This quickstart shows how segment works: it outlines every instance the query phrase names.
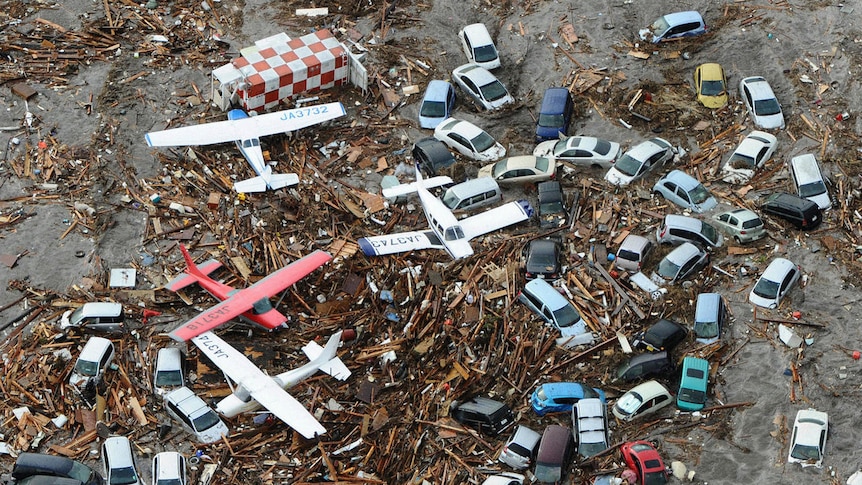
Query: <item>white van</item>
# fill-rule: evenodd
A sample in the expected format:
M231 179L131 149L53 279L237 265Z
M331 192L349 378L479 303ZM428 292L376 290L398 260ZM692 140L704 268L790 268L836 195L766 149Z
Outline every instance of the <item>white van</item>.
M64 312L61 318L60 327L63 331L70 327L74 327L110 333L124 332L124 314L122 304L114 302L89 302L76 309Z
M831 200L820 169L817 160L813 154L803 154L792 158L789 165L794 184L799 196L810 200L816 203L821 210L829 209L831 206Z
M106 338L93 336L89 338L80 353L69 379L69 384L73 387L77 387L85 385L88 380L92 378L100 379L112 361L114 354L114 347L112 342Z
M503 198L502 193L496 181L490 177L482 177L474 179L468 180L462 183L454 185L447 189L442 198L444 205L454 212L464 212L473 210L482 207L502 202Z

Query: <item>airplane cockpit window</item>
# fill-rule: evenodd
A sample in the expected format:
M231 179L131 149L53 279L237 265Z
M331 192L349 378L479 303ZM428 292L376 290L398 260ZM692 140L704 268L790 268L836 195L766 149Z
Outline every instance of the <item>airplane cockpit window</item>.
M462 239L465 237L461 226L452 226L454 227L447 228L444 233L444 239L448 241Z
M273 309L272 305L269 298L263 298L252 305L252 312L257 315L265 313Z
M257 146L261 145L259 139L255 138L251 139L243 140L242 145L243 143L243 148L248 148L253 146Z

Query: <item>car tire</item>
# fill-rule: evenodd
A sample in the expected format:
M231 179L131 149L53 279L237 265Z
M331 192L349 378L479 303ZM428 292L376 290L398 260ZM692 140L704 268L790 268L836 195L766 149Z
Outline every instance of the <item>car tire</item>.
M734 240L735 240L737 244L742 244L741 240L738 236L734 236Z

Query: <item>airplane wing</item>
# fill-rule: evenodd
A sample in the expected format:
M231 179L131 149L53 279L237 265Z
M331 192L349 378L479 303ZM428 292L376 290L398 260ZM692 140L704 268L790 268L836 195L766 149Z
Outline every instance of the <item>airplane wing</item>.
M291 286L311 272L332 259L331 255L323 251L318 250L298 260L271 274L254 284L244 289L235 292L231 297L204 311L170 333L171 337L179 341L185 341L229 321L248 310L261 299L270 297Z
M417 231L413 232L407 232L388 235L363 237L358 239L358 243L363 252L367 256L376 256L431 248L444 249L445 247L431 230L421 232Z
M431 188L453 183L453 180L447 176L438 176L427 179L423 179L420 181L401 184L395 186L382 189L382 195L385 197L392 198L413 193L417 191L417 186L421 184L425 188Z
M204 145L230 142L297 130L343 116L346 112L343 105L339 102L325 104L280 111L234 120L227 120L182 127L148 133L144 136L149 146L187 146Z
M244 355L212 332L206 332L191 339L203 353L207 355L229 378L241 386L260 404L306 438L313 438L317 435L323 434L327 431L303 405L283 389L269 376L264 373Z
M466 238L470 239L528 219L533 215L533 210L529 203L525 200L521 200L516 202L511 202L461 220L460 223Z

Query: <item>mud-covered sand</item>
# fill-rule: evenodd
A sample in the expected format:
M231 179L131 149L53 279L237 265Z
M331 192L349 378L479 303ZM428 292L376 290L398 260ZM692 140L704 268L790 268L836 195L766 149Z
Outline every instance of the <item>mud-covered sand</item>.
M383 42L398 42L410 56L427 60L441 79L464 61L456 34L461 25L484 21L496 40L504 66L496 72L516 98L519 107L488 115L460 102L456 114L475 122L506 143L512 155L532 151L533 115L545 87L559 83L576 65L552 44L561 41L558 27L569 21L580 38L571 54L584 66L616 76L611 94L592 93L578 98L579 114L571 131L618 141L627 147L656 133L696 154L698 143L736 121L751 127L737 96L736 83L745 76L760 75L770 81L784 109L789 129L780 133L776 162L807 151L819 153L820 143L804 135L803 116L825 124L832 133L822 166L836 180L858 177L858 136L862 115L862 89L859 82L862 60L861 1L819 2L601 1L596 0L511 2L496 7L489 2L437 1L431 2L399 2L397 13L417 20L390 28ZM771 239L757 246L767 248L752 256L724 256L728 262L749 258L749 272L729 278L715 273L716 288L727 297L734 317L726 337L736 351L717 374L710 404L753 403L730 412L730 426L692 427L684 438L664 439L664 433L652 432L667 463L680 459L696 472L694 482L717 484L766 483L841 483L862 464L858 403L862 394L860 366L844 349L862 348L858 282L818 239L833 234L841 245L855 245L858 234L834 230L844 223L831 211L824 229L808 234L771 227ZM210 69L228 61L240 47L281 31L296 36L307 32L306 22L290 18L288 13L307 4L221 1L214 4L228 18L241 9L241 22L224 22L222 35L232 48L208 51L209 62L177 63L127 84L118 82L148 68L148 57L134 55L134 46L123 46L105 61L81 67L64 88L53 90L31 83L39 92L29 105L38 120L39 133L3 132L34 144L50 129L64 145L98 148L102 164L87 175L99 179L90 190L22 202L37 181L16 179L5 166L0 182L0 210L19 206L28 219L0 232L0 253L24 254L12 269L0 265L0 283L25 279L29 285L63 293L85 283L85 277L104 268L123 267L156 249L142 244L146 214L121 203L123 177L132 172L139 178L156 177L162 169L142 138L145 132L164 127L167 120L202 111L177 103L171 92L208 86ZM799 310L805 320L825 327L794 327L812 338L798 364L803 386L792 395L788 369L797 352L777 342L775 328L755 321L746 295L758 271L780 254L803 267L805 287L794 291L778 316ZM629 93L646 83L688 93L693 68L702 62L719 62L730 76L732 108L713 114L688 98L679 124L634 122L629 130L616 121L624 113ZM707 38L660 46L645 60L626 55L636 42L637 30L667 11L699 9L712 29ZM785 465L790 426L797 410L809 407L828 412L830 421L824 469ZM36 15L72 30L105 13L102 2L67 0L52 8L40 8ZM0 127L19 124L25 113L22 101L5 86L0 91ZM91 230L66 232L75 201L96 209L101 224ZM397 129L392 138L405 146L426 133L414 128ZM369 15L359 19L355 28L366 35L378 29L379 16ZM393 116L415 120L418 98L415 94ZM613 442L647 437L631 426L612 435ZM34 16L23 17L20 25L5 17L6 29L33 29ZM789 187L786 170L778 170L768 186ZM858 202L850 200L849 227L859 224ZM19 297L20 292L0 291L0 307ZM714 123L705 133L691 130L698 119ZM4 322L21 311L19 305L1 315ZM84 104L90 95L98 101L89 115ZM851 120L835 123L835 114L851 112ZM9 152L9 157L21 156L23 144ZM176 28L193 28L187 17ZM803 73L816 81L812 84L800 82ZM667 428L689 422L667 420ZM353 115L355 103L345 103ZM756 187L746 198L758 196ZM654 178L642 183L647 190ZM843 161L841 169L831 159Z

